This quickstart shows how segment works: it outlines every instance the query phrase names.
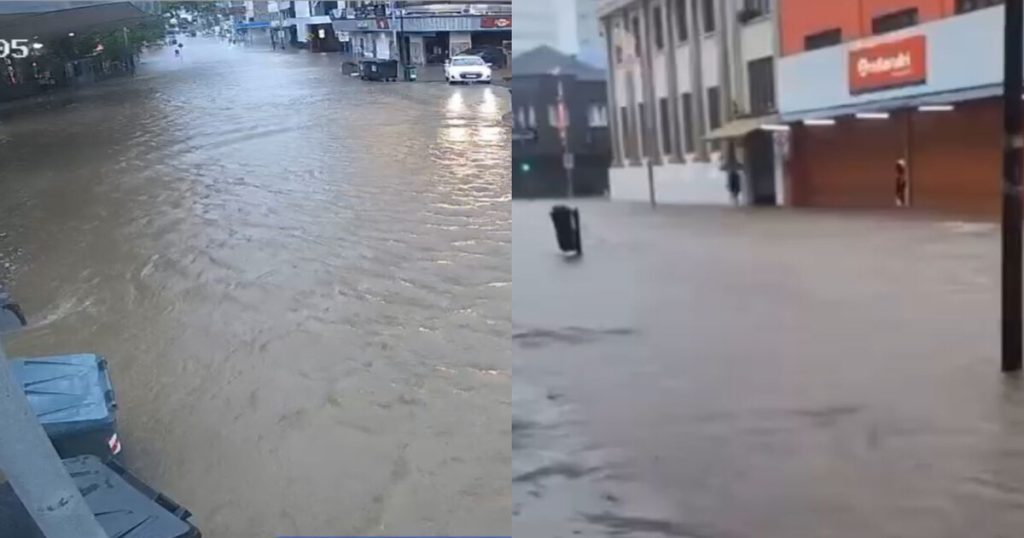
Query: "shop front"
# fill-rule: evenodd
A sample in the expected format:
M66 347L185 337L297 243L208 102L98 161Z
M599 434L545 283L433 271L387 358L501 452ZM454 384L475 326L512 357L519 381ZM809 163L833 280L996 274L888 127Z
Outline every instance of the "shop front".
M786 57L780 61L780 117L790 127L786 180L790 204L807 207L891 208L902 205L929 211L994 215L1000 207L1002 129L1001 82L1001 9L990 9L944 19L885 35Z

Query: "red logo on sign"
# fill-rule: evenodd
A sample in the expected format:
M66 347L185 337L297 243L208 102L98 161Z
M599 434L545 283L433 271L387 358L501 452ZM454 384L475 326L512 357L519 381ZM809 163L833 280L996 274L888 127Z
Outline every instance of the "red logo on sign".
M926 38L923 34L894 41L886 42L850 51L848 60L849 86L851 94L863 93L888 89L901 86L925 83L927 78Z
M376 20L376 28L380 30L385 30L389 28L389 23L388 19L383 18L379 18L377 19Z
M512 21L511 17L485 17L481 19L481 28L497 28L502 29L512 27Z

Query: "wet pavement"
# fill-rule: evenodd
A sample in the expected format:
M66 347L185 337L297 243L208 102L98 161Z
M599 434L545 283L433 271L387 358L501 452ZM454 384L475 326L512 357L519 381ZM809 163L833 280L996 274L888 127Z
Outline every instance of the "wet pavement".
M590 201L580 203L585 256L569 260L558 253L547 213L553 202L516 202L513 206L513 342L513 490L515 535L543 537L573 536L810 538L1018 536L1024 523L1024 385L999 373L998 233L993 225L889 214L829 213L661 207Z
M216 40L187 39L181 60L162 50L146 57L135 79L110 82L76 93L72 105L17 116L0 124L0 266L13 281L12 291L29 314L32 327L9 342L10 355L32 355L92 351L108 357L119 400L119 426L129 468L195 513L195 523L211 538L292 534L508 534L510 523L510 174L507 91L502 88L370 83L342 75L338 57L232 47Z

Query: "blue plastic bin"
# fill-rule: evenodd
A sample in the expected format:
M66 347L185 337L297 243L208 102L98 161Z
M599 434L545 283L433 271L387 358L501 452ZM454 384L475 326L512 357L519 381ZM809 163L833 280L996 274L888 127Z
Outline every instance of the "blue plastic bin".
M30 404L61 457L66 458L88 454L107 460L119 453L121 448L116 431L116 401L105 359L93 354L70 355L12 360L10 364L14 378L20 381Z

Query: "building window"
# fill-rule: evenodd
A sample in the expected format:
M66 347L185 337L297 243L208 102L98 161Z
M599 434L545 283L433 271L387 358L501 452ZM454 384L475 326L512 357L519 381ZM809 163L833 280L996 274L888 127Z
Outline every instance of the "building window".
M639 155L646 156L646 152L644 149L647 142L647 138L649 134L647 130L647 119L645 113L645 106L643 102L637 104L637 110L638 118L637 123L638 127L637 134Z
M588 126L592 128L604 128L608 126L608 114L607 107L604 103L598 102L594 102L589 105L588 110Z
M771 11L771 0L743 0L743 4L738 14L738 19L740 23L746 23L752 20L762 17Z
M872 33L876 35L891 32L916 25L918 22L918 12L917 8L910 8L875 17L872 21Z
M721 127L722 122L720 96L719 87L711 87L707 89L707 105L709 132ZM711 141L708 146L716 150L718 149L718 141Z
M616 63L617 63L621 64L623 60L623 54L622 47L619 45L615 45L615 55Z
M710 33L716 31L715 3L714 0L697 0L703 3L703 31L706 33Z
M639 17L634 16L632 20L633 35L634 45L634 54L637 58L641 57L641 41L640 22Z
M528 106L528 120L527 124L529 128L535 129L537 126L536 109L532 106Z
M693 123L692 104L692 95L689 93L682 93L683 121L682 130L684 134L684 151L688 154L694 153L696 149L695 146L694 135L692 127Z
M686 0L670 0L676 2L676 15L677 33L680 42L685 42L688 38L688 20L686 10Z
M559 108L557 104L550 104L548 107L548 121L550 126L557 129L563 127L569 127L570 121L568 110L566 110L566 115L564 119L565 125L561 125L561 121L559 113Z
M662 11L660 6L654 6L652 9L652 22L654 33L655 45L658 50L664 50L664 39L663 24Z
M635 149L635 144L632 140L633 135L632 134L630 116L628 107L622 106L624 107L620 107L621 127L621 141L625 157L631 160L635 157L634 151Z
M671 122L670 117L669 103L668 98L663 97L659 99L659 111L661 132L662 150L663 154L670 154L672 150Z
M772 56L748 62L748 74L750 105L752 114L762 115L775 112L774 66Z
M964 13L1003 4L1005 0L957 0L956 5L956 13Z
M807 35L804 40L805 50L812 50L824 48L835 45L840 44L842 40L842 32L840 28L834 28L813 34Z

